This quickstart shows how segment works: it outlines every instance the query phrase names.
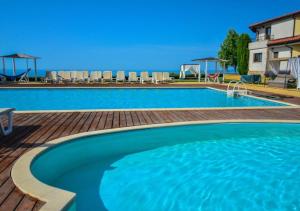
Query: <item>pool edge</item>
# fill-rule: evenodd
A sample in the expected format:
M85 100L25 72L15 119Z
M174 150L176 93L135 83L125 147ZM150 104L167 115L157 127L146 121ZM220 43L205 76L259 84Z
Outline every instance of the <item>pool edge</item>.
M60 110L27 110L15 111L15 113L25 114L28 113L58 113L65 112L63 113L72 112L93 112L116 111L168 111L197 110L228 110L245 109L249 110L258 109L279 109L296 108L300 108L300 105L295 104L278 100L275 100L256 96L247 94L246 97L252 98L264 101L276 103L283 105L281 106L259 106L237 107L195 107L173 108L146 108L112 109L82 109ZM209 89L221 92L225 92L227 91L219 88L211 87L208 85L201 87L178 87L174 86L166 87L113 87L115 86L109 87L0 87L0 91L2 89Z
M148 125L127 127L114 129L101 130L89 132L80 133L52 140L27 152L20 157L15 163L12 168L11 175L14 184L23 192L46 203L41 207L41 210L62 210L69 206L75 198L76 194L71 192L47 185L48 184L43 183L33 176L30 169L32 161L41 153L49 148L53 147L60 144L80 138L85 137L104 134L136 130L152 128L179 126L187 125L204 124L229 123L296 123L300 124L300 120L268 120L270 119L255 120L247 119L243 120L237 119L231 120L218 120L200 121L178 122L174 123L154 124Z

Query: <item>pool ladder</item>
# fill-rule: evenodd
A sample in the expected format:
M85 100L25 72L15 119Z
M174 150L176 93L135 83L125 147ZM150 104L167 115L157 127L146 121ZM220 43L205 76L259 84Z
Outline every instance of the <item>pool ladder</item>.
M227 96L232 97L238 97L243 95L247 95L248 93L248 91L245 85L242 81L230 81L227 87ZM233 87L230 86L233 85Z

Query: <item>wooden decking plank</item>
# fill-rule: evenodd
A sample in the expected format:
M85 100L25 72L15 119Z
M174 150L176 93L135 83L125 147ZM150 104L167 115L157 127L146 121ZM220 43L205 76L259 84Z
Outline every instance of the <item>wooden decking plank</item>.
M108 112L108 116L107 116L104 128L107 129L111 129L112 128L113 120L113 113L114 112L110 111Z
M133 125L136 126L140 125L140 122L135 111L131 111L130 113L132 118Z
M103 115L103 112L97 112L95 117L91 124L90 129L89 127L89 131L93 131L97 130L97 127L102 115Z
M43 131L41 137L40 135L37 141L29 142L29 144L40 145L50 139L48 139L57 129L71 114L72 113L59 113L61 114L56 114L53 120L46 125L48 125Z
M146 111L141 111L142 116L143 115L145 122L145 124L149 125L147 124L153 124L152 120L151 119Z
M121 112L117 111L113 113L113 121L112 128L119 128L120 126L120 113Z
M11 167L8 167L4 169L0 174L0 187L3 185L10 176Z
M74 114L76 115L74 116L76 116L74 120L70 123L61 135L61 137L63 137L71 134L74 129L75 131L75 128L79 121L80 121L84 114L83 112L78 112Z
M15 210L15 209L19 204L24 196L24 194L23 194L16 188L14 188L14 189L10 194L4 201L0 206L0 210L6 211Z
M45 203L41 201L37 201L35 204L35 205L32 210L33 211L37 211L41 209L41 208L44 204Z
M126 122L126 126L128 127L133 126L133 123L131 115L129 111L125 111Z
M71 132L71 134L75 134L80 132L80 131L83 126L83 125L90 114L90 112L84 112L83 116L82 117L77 123L76 125Z
M84 123L83 124L82 129L81 127L80 132L87 132L89 129L92 122L94 118L96 113L95 112L91 112L87 117Z
M51 137L52 139L56 139L57 138L65 136L62 134L65 133L65 132L75 119L77 117L78 113L71 113L71 114L63 124L64 125L61 125Z
M171 123L172 121L169 117L167 113L163 111L158 111L154 113L158 113L158 114L162 120L163 123Z
M135 112L139 121L141 125L143 125L147 124L145 119L144 118L142 111L137 111Z
M108 112L103 112L103 113L99 121L97 126L97 130L103 130L105 128L105 124L108 114Z
M5 182L0 188L0 206L3 203L8 196L14 189L14 187L15 187L13 182L11 178L8 178Z
M120 127L126 127L126 119L125 112L124 111L120 111Z
M163 123L164 122L162 118L160 117L161 116L156 113L158 112L150 111L149 110L151 118L155 124Z
M25 195L17 207L16 207L15 211L31 211L34 207L37 201L37 200L34 199L26 195Z

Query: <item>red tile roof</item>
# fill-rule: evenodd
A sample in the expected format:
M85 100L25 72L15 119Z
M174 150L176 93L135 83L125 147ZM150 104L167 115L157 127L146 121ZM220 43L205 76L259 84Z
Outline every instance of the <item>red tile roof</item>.
M300 42L300 35L296 36L290 37L285 38L277 39L269 41L268 45L270 46L273 45L287 44L291 43Z
M288 18L291 18L297 15L300 15L300 10L298 10L298 11L290 13L274 18L270 19L260 22L250 25L250 27L249 28L254 32L256 28L272 22L277 21Z

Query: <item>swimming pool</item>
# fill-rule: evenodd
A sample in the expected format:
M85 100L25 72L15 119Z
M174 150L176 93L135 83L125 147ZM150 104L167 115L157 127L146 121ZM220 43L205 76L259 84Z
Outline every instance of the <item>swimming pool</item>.
M72 207L81 210L295 210L300 209L300 185L299 181L300 173L300 124L274 123L225 123L219 124L196 125L156 128L91 136L71 141L46 150L35 159L31 165L31 170L34 176L46 184L76 193L76 200Z
M225 92L207 88L24 88L20 89L0 89L0 107L13 107L20 111L37 110L81 110L114 109L153 109L176 108L200 108L223 107L249 107L272 106L281 106L285 104L279 103L246 96L237 98L227 97Z

